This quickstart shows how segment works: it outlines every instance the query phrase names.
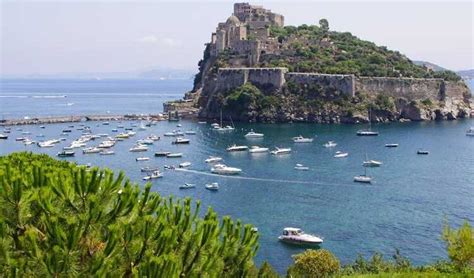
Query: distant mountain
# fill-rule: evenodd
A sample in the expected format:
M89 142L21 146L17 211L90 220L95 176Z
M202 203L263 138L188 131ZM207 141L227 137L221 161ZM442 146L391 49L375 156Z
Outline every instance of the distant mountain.
M466 70L458 71L457 74L459 75L464 79L474 79L474 69L468 69L470 70Z
M449 70L445 68L433 63L425 61L413 61L413 63L419 66L424 66L434 71L444 71Z

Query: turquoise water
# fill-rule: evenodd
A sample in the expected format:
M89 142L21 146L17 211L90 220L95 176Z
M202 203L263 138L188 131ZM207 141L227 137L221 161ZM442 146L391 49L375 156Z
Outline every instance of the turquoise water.
M474 119L458 121L380 124L373 127L381 133L379 137L358 137L354 134L360 126L348 125L280 124L237 124L234 133L220 134L211 130L210 126L182 120L182 130L194 129L198 134L187 136L192 140L190 145L171 145L172 139L161 135L176 128L176 123L161 122L145 131L137 131L137 136L116 144L114 156L87 155L77 152L77 157L65 159L124 171L133 180L143 185L140 167L174 165L184 161L193 162L189 172L167 170L163 178L153 181L153 189L166 196L171 195L182 197L189 196L202 201L203 207L212 206L221 216L228 215L258 227L261 236L257 262L267 260L282 274L291 262L291 255L305 250L278 242L277 237L285 226L296 226L325 238L322 247L331 250L344 262L353 261L358 253L368 256L377 250L389 257L397 248L417 264L427 263L447 257L440 234L445 216L453 224L458 225L465 219L474 222L474 138L465 136L465 130L474 124ZM62 135L60 131L71 124L54 124L42 129L37 126L13 127L8 140L0 140L0 155L23 150L48 153L53 156L81 134L76 123L70 136ZM276 157L269 154L229 153L224 149L232 143L249 145L291 147L292 155ZM243 172L239 177L212 176L204 160L210 155L222 156L228 165L242 168ZM34 139L40 132L46 139L66 137L67 141L51 149L42 149L36 146L26 146L13 140L17 137L28 136ZM368 170L375 182L371 185L357 184L352 181L353 176L363 173L362 162L367 154L369 158L383 161L382 167ZM146 153L131 153L127 150L139 139L152 133L162 136ZM108 126L89 121L93 133L111 133L117 124L113 122ZM154 151L184 152L184 157L177 159L153 158ZM316 138L312 144L293 144L291 137L299 135ZM251 129L265 133L265 139L247 140L243 135ZM217 193L204 190L204 184L218 181L221 187ZM185 182L195 183L198 188L180 191L177 187ZM332 158L336 150L349 151L349 157L341 159ZM328 150L321 145L329 140L337 141L338 147ZM297 162L310 167L310 171L297 171L293 169ZM426 156L415 155L418 148L429 150L430 154ZM149 162L136 162L135 157L150 156ZM400 143L399 148L384 148L385 143ZM103 110L110 109L107 103L103 103ZM22 135L22 131L30 131L32 135ZM127 128L132 122L122 122ZM25 108L17 103L20 110ZM89 146L98 144L91 141Z

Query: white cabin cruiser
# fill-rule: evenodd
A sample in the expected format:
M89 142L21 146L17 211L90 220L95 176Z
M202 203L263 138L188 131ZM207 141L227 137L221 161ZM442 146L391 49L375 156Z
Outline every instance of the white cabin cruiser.
M195 185L194 184L186 183L183 185L179 186L179 189L188 189L195 188Z
M397 147L400 145L397 143L389 143L384 145L386 146L384 147L393 148Z
M249 139L252 138L263 138L264 136L264 134L262 133L257 133L252 130L254 129L251 129L251 131L247 133L244 137Z
M188 144L190 143L190 139L189 139L182 137L178 137L175 139L176 140L171 143L174 144Z
M113 155L116 153L112 150L102 150L100 153L100 155Z
M293 137L292 139L294 143L309 143L313 142L314 139L312 138L306 138L300 135L296 137Z
M291 148L281 148L275 147L275 150L271 151L270 153L274 155L280 155L287 154L291 153Z
M301 229L297 228L290 227L286 227L283 231L282 235L279 236L278 239L283 242L292 244L305 245L317 245L322 243L323 239L320 237L313 235L304 233Z
M363 175L359 175L354 177L354 182L365 183L371 183L372 179L370 176Z
M294 168L296 170L300 170L305 171L309 170L309 167L305 166L302 164L296 164Z
M216 191L220 188L219 187L218 183L214 182L214 183L207 184L206 183L205 188L212 191Z
M136 159L137 163L139 161L147 161L151 158L147 157L137 157Z
M83 154L87 154L98 153L102 152L100 151L102 150L96 147L87 147L89 148L85 148L82 150Z
M380 167L383 163L379 161L373 160L367 160L363 162L363 166L366 167Z
M232 175L239 174L243 171L240 168L232 167L227 166L223 164L216 164L211 168L211 172L216 174L225 175Z
M257 146L253 146L249 149L249 153L265 153L269 151L269 148L261 147Z
M248 150L248 146L244 146L242 145L238 146L234 144L234 145L231 146L226 149L229 152L243 151L247 151Z
M184 163L180 163L179 166L178 164L179 168L184 168L189 167L193 164L190 162L182 162Z
M323 145L324 147L329 148L337 146L337 143L333 141L329 141Z
M144 145L136 145L129 149L130 152L144 152L148 150L148 147Z
M335 152L334 158L343 158L348 156L349 154L347 152L337 151L336 150L336 154Z
M181 153L170 153L165 156L168 158L178 158L183 156L183 154Z
M206 159L205 162L206 163L214 163L219 162L223 160L221 157L209 156L210 157Z
M466 132L466 136L474 136L474 127L470 127Z
M159 170L157 170L153 172L152 171L151 175L146 176L142 179L144 180L147 180L160 178L163 177L163 176Z

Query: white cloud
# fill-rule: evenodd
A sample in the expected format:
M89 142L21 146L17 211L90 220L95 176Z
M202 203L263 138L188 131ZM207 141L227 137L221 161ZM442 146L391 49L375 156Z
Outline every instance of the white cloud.
M156 44L165 46L170 47L180 46L181 42L172 38L155 35L148 35L138 39L138 42L148 44Z

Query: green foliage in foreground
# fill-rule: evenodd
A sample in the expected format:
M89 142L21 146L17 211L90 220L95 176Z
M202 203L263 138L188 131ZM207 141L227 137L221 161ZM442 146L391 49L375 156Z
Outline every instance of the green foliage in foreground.
M178 200L163 197L150 191L151 185L147 184L143 190L126 180L123 174L115 175L109 170L87 169L74 164L55 160L47 156L28 153L15 153L0 159L0 273L4 276L52 276L56 277L93 276L126 277L137 276L160 277L239 277L248 276L257 271L253 263L253 258L258 248L258 234L252 231L250 225L243 225L226 217L221 221L210 208L203 218L199 216L200 203L193 205L190 199Z

